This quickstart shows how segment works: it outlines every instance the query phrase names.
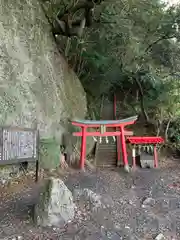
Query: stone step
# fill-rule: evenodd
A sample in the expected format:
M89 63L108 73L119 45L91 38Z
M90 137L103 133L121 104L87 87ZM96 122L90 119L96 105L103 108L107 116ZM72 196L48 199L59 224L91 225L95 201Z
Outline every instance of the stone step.
M116 149L117 148L99 148L97 152L97 153L101 153L99 152L104 153L113 153L117 152Z
M108 143L106 142L106 138L104 137L103 136L101 144L100 141L98 144L98 148L97 150L95 160L96 158L96 166L107 167L115 166L116 164L116 160L117 156L116 151L116 141L115 143L113 137L108 137ZM102 113L101 115L101 119L106 120L112 120L114 119L114 115L113 104L106 100L104 100ZM107 131L112 131L112 129L111 128L107 128ZM97 140L99 141L99 139Z
M97 155L98 157L103 156L104 157L108 156L112 156L116 155L116 151L112 152L104 152L106 151L102 152L103 151L97 153Z
M116 142L107 142L109 143L102 141L104 142L99 142L99 145L107 145L112 146L116 145Z
M105 160L109 161L110 158L113 159L113 162L115 158L116 160L116 154L113 155L103 155L97 156L97 160L100 161L107 161Z
M98 153L103 154L111 154L114 153L112 154L116 153L116 150L112 151L113 150L109 151L108 149L108 152L105 148L104 150L99 150L97 154L100 154Z
M96 166L99 167L109 167L116 166L116 159L115 158L111 159L113 158L109 159L108 159L101 161L100 160L96 162Z
M114 147L109 147L111 148L107 147L101 147L97 150L102 151L116 151L116 146Z
M98 148L96 155L96 166L102 167L106 167L115 166L116 164L117 155L116 150L116 144L100 144L99 143Z

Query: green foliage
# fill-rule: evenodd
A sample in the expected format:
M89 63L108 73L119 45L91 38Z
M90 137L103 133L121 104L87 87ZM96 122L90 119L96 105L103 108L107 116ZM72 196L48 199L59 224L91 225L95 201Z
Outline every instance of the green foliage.
M116 92L121 98L123 106L127 114L146 114L154 125L157 126L157 133L164 135L168 133L171 140L173 135L178 135L179 122L180 116L180 102L179 94L180 86L179 81L180 73L180 46L179 42L180 38L180 7L178 6L169 8L159 0L145 1L147 0L127 0L113 1L106 1L95 9L94 24L92 28L86 30L82 39L71 39L70 44L68 40L64 48L65 54L69 62L80 78L84 87L87 92L90 106L89 112L91 118L99 118L97 113L100 109L98 99L103 95L107 95Z
M174 148L179 150L180 148L180 118L176 119L176 120L171 122L171 124L169 128L168 134L168 138L170 146L172 146Z
M98 95L109 92L113 89L123 93L125 101L124 102L125 105L133 106L132 111L132 115L135 108L140 114L143 110L141 104L142 99L140 87L136 83L137 79L142 89L143 99L145 109L152 121L160 120L161 122L176 118L180 112L177 110L179 103L178 98L178 94L173 94L180 88L177 86L178 78L174 80L173 73L179 72L179 32L177 31L179 24L179 9L171 8L165 11L164 5L157 1L136 1L112 1L103 6L99 25L97 27L96 31L90 33L88 37L90 43L87 47L83 57L87 67L81 81L85 81L87 86L91 86L93 81L92 93ZM87 68L91 73L88 78L84 78L87 74ZM98 89L97 94L94 89Z

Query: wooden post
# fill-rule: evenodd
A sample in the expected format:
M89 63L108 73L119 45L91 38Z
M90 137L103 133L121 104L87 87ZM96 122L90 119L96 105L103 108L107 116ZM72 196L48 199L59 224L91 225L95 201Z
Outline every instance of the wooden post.
M120 126L121 130L121 135L120 133L121 138L122 152L123 159L124 165L124 169L129 172L129 167L127 153L126 142L124 132L124 126Z
M155 144L154 147L154 167L157 168L158 166L158 161L157 148Z
M132 163L134 169L135 167L136 169L136 153L135 146L133 146L132 151L132 157L133 165Z
M116 108L117 110L116 103L117 105L116 100L116 95L114 93L114 118L116 121Z
M36 160L36 164L35 179L36 184L37 183L39 179L39 167L40 153L40 137L39 130L36 130L35 135L36 133L36 155L37 155Z
M121 154L121 146L120 142L121 144L120 137L121 136L117 136L116 139L117 153L117 166L120 166ZM117 127L116 130L119 130Z
M35 181L37 183L39 179L39 173L38 175L39 171L39 160L36 160L36 168Z
M117 136L117 143L116 141L117 149L117 166L121 165L120 164L121 156L121 150L120 152L121 147L120 140L120 136Z
M80 163L80 169L83 170L84 170L85 163L86 153L86 128L84 125L82 128L82 135L81 144L81 148Z
M117 162L116 163L118 167L120 164L121 155L120 154L120 139L118 135L116 138L116 144L117 158ZM114 93L114 106L113 104L114 110L114 119L115 121L117 117L116 116L116 96ZM114 129L117 131L117 128Z

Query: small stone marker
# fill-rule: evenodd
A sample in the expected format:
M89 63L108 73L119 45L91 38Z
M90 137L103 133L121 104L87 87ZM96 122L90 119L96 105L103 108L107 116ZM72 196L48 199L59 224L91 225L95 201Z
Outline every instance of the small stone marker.
M149 197L145 199L142 204L142 208L146 208L151 207L155 205L155 199Z
M143 168L154 168L154 160L152 155L146 153L142 153L140 159L142 169Z
M74 217L75 213L75 205L73 201L73 197L71 192L66 186L62 180L55 178L51 178L47 180L46 180L44 185L40 191L40 197L39 195L38 203L34 206L33 213L34 222L38 225L44 227L60 227L68 222L72 221Z
M166 240L165 236L161 233L157 235L155 239L156 240Z

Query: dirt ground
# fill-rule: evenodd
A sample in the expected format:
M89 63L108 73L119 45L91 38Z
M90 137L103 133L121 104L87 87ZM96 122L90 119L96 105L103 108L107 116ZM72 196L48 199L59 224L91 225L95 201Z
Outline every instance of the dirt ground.
M180 160L177 159L172 161L168 160L161 162L159 169L139 169L129 174L125 173L119 168L98 169L94 171L81 172L73 170L61 175L65 183L70 190L79 189L88 189L100 196L106 204L105 207L93 212L86 204L81 204L77 203L78 209L74 221L58 228L54 228L50 229L37 227L33 225L30 214L32 205L36 202L41 181L37 184L34 184L31 176L23 177L14 181L9 185L5 187L0 187L1 194L0 199L0 240L16 239L23 240L66 240L70 239L79 240L83 239L92 240L109 239L116 240L120 239L135 240L141 240L155 239L158 234L162 233L167 239L172 240L180 239Z

